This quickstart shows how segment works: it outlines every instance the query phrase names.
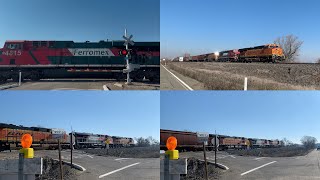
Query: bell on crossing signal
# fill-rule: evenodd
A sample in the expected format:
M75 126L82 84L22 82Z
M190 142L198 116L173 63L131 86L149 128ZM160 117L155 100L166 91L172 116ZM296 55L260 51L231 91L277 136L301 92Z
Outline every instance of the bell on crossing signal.
M128 51L124 49L122 50L120 50L119 53L120 56L124 56L128 55Z

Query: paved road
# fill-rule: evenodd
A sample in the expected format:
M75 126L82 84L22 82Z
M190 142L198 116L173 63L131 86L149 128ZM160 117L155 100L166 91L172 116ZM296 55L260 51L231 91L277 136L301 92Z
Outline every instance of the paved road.
M170 67L166 66L161 65L160 70L160 82L161 90L197 90L204 89L203 86L203 84L191 78L184 76L177 72L170 69L168 68Z
M222 175L221 179L226 179L224 180L232 179L261 180L265 179L272 180L294 180L296 179L301 180L320 179L320 151L313 151L306 156L290 157L247 157L230 155L224 152L218 152L217 158L217 162L225 165L230 168ZM181 153L179 157L194 157L198 158L203 159L203 153L199 152L189 152L185 153ZM209 160L214 162L214 152L208 152L207 156Z
M80 180L108 179L138 180L142 179L155 180L160 180L160 160L157 158L125 158L109 157L97 156L85 153L75 150L73 153L73 163L80 165L86 169L79 177ZM38 156L48 156L55 159L58 159L58 151L37 151L34 153ZM66 161L70 162L70 150L62 151L62 159Z
M158 84L147 82L133 82L133 84L129 86L124 84L126 83L124 82L117 82L113 80L107 79L49 79L45 80L41 80L36 82L31 81L27 81L23 82L21 86L8 89L6 90L105 90L104 86L107 87L112 90L160 90L160 86L159 82ZM5 85L6 84L2 84L0 87ZM7 83L8 84L11 82Z

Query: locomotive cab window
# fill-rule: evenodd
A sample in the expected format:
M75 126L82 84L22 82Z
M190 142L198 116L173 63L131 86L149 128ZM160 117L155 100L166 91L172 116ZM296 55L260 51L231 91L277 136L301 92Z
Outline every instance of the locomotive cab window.
M41 43L41 47L47 47L47 41L41 41L40 45Z
M9 49L14 50L21 49L21 44L7 44L7 49Z
M38 41L34 41L33 43L33 47L39 47L39 42Z

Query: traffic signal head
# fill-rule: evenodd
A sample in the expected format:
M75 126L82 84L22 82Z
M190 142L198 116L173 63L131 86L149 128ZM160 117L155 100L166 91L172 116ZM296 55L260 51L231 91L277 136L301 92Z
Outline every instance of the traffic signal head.
M128 55L128 51L124 49L122 50L120 50L119 53L120 56L124 56Z

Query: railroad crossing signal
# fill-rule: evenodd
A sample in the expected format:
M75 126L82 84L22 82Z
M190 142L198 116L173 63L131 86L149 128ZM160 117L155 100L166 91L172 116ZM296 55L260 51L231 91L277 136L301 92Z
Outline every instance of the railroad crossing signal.
M131 40L133 37L133 35L128 36L130 37L124 36L123 37L125 40L124 46L127 46L129 44L133 46L134 44L133 40Z
M128 55L128 50L122 49L124 50L120 50L119 53L120 56L124 56Z

